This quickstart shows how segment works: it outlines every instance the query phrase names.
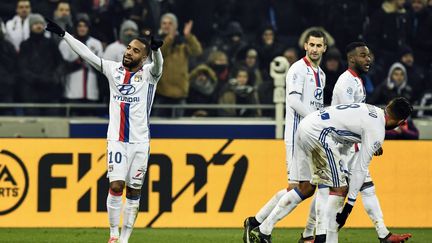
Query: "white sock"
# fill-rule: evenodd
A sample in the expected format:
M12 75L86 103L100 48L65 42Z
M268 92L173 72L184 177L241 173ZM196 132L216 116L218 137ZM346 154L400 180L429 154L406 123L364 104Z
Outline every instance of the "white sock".
M107 199L107 209L109 218L110 228L110 237L114 237L112 236L118 237L119 235L119 226L120 218L122 203L122 193L116 193L110 190L109 191Z
M139 207L139 198L137 199L132 199L126 198L126 202L124 206L123 221L123 225L122 225L120 241L122 243L127 243L130 236L132 232L133 228L137 215Z
M259 228L262 233L266 235L270 235L274 226L277 222L283 218L288 214L303 200L301 195L297 188L293 189L283 195L276 206L271 212L267 218L263 221Z
M310 207L308 219L303 233L302 234L302 235L304 238L315 235L314 234L314 232L316 220L316 199L317 201L316 194L315 194L312 200Z
M379 237L379 238L383 238L385 237L390 233L384 223L383 214L377 197L375 192L375 188L376 187L372 186L361 191L362 199L364 207L367 213L374 224Z
M281 197L288 192L287 189L283 189L283 190L278 191L258 212L255 217L258 222L261 223L266 219L271 212L276 206Z
M319 188L317 193L316 196L316 235L325 235L327 231L328 223L326 212L326 208L329 195L329 188L327 187L322 187L324 188Z
M329 243L338 243L338 224L336 221L336 215L337 213L342 211L343 206L345 198L345 197L329 194L328 199L326 207L326 213L328 221L328 225L326 237L326 242Z

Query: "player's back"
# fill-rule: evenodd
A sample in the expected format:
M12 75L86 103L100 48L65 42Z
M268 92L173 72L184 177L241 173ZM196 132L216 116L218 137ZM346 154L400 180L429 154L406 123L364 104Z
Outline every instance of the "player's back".
M309 115L303 119L300 125L301 129L315 133L325 133L330 134L338 140L350 143L361 143L362 135L369 132L384 136L385 128L384 130L385 122L384 114L383 110L375 106L363 103L353 103L351 104L342 104L325 108L315 112Z

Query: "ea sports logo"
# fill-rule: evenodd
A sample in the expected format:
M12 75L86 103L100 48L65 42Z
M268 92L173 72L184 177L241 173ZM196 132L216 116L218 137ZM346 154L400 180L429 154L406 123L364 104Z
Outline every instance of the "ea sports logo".
M124 95L131 95L135 93L135 87L133 85L127 84L119 84L121 85L117 85L117 87L120 93Z
M28 173L25 167L23 162L14 154L3 149L0 153L0 215L4 215L9 213L13 211L20 206L20 205L24 200L27 194L29 181Z

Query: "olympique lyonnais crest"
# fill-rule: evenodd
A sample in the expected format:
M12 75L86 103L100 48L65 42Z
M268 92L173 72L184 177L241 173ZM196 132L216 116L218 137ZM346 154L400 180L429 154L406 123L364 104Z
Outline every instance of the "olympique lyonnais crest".
M138 75L137 73L134 77L134 82L141 82L142 80L142 76L140 72Z

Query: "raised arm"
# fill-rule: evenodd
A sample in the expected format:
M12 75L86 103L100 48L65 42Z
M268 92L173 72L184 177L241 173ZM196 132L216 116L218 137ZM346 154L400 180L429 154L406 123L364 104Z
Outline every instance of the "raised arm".
M162 53L160 49L164 42L163 41L159 39L155 39L152 35L150 44L152 59L152 63L149 64L150 66L149 70L150 74L154 77L158 77L162 74L163 60Z
M48 19L47 20L48 24L45 30L55 33L61 37L65 38L64 39L71 48L74 51L83 59L99 71L102 71L102 59L97 56L84 44L76 39L71 35L63 30L62 28L52 21Z
M101 71L102 62L101 58L97 56L84 44L73 37L73 36L66 32L64 38L65 40L71 48L73 50L84 60L91 65L96 69L99 71Z

